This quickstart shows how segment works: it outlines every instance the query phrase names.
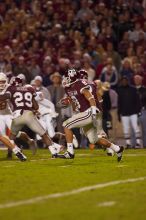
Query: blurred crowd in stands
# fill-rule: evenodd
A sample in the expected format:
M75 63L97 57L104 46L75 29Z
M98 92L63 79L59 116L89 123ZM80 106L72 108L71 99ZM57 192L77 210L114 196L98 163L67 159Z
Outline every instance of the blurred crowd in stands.
M146 147L146 90L144 86L146 86L146 0L46 0L0 0L0 70L4 70L8 77L15 76L21 73L26 77L26 82L30 84L33 79L40 90L44 93L46 98L50 99L55 105L64 95L64 91L61 85L61 76L66 66L72 66L77 69L85 69L88 73L88 77L90 81L99 79L103 82L109 82L109 90L107 91L110 102L107 101L107 95L105 95L103 120L104 128L115 141L124 134L127 147L133 146L140 147L143 139L142 147ZM61 124L63 118L69 116L57 109L60 114L57 125L57 130L62 131ZM132 136L132 142L129 141Z

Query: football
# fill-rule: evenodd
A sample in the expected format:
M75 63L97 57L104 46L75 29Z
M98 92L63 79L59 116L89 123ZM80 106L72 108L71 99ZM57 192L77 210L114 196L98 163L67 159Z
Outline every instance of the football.
M71 98L70 97L66 97L62 99L61 98L61 103L63 106L67 106L71 104Z

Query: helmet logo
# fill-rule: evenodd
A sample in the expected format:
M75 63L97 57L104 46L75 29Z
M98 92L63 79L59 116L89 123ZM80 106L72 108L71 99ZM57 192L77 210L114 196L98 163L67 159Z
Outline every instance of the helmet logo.
M69 69L68 72L69 76L72 77L73 77L77 74L75 69Z

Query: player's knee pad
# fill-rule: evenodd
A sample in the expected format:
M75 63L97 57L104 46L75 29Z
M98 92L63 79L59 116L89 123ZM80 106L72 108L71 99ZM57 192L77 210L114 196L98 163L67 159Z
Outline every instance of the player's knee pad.
M86 132L86 135L88 139L91 144L96 144L98 140L97 130L93 128L92 128Z

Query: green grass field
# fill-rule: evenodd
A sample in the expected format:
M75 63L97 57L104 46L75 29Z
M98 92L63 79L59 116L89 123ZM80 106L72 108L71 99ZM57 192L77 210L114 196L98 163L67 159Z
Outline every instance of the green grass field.
M116 158L106 156L102 150L96 150L92 151L88 150L78 150L76 153L76 158L73 160L65 160L57 159L51 160L47 150L39 150L36 156L32 156L30 151L24 151L28 157L28 161L24 163L19 162L15 157L12 161L5 160L6 152L0 150L0 220L11 220L15 219L22 220L46 220L50 219L59 220L73 220L77 219L92 220L116 220L120 219L133 220L142 220L146 219L146 150L129 150L125 151L122 163L117 163ZM92 186L89 188L83 188L83 187ZM121 182L121 180L125 180L125 182ZM102 184L107 183L106 186Z

